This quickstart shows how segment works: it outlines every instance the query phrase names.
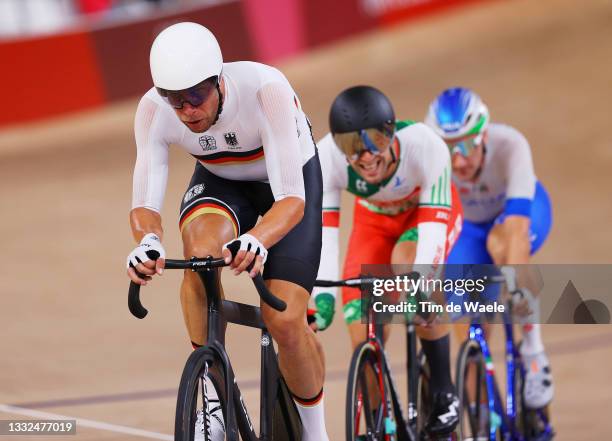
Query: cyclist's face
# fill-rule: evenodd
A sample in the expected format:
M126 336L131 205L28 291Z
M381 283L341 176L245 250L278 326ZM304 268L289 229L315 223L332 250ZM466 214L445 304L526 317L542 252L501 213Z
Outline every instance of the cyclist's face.
M192 132L199 133L205 132L213 125L218 108L220 98L215 86L207 95L201 104L195 106L186 101L184 101L181 109L173 108L178 117ZM225 91L223 78L221 78L220 87L221 92L223 95Z
M391 152L391 148L394 148L395 140L389 147L379 154L374 154L368 151L363 151L358 158L354 159L347 157L347 159L352 168L367 182L371 184L376 184L382 181L386 176L389 166L393 159Z
M482 163L484 155L484 142L486 139L486 133L481 143L471 149L467 156L457 149L451 149L451 158L452 170L455 177L462 181L469 181L474 179Z

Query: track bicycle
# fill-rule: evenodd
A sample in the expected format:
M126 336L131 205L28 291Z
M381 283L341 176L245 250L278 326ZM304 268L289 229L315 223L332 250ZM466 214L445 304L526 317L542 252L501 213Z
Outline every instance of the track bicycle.
M394 383L383 342L383 325L375 321L374 312L370 304L372 296L368 295L367 313L365 315L367 323L367 338L354 351L351 359L347 385L345 426L347 441L412 441L429 439L423 429L431 407L429 388L430 375L424 354L417 351L416 325L411 321L406 321L406 365L408 376L407 386L408 410L406 417L403 411L398 390ZM314 286L327 287L354 287L366 290L373 285L374 281L382 278L363 277L334 281L317 280ZM375 379L376 386L375 397L371 393L369 386L371 378ZM448 440L455 439L455 433L445 436L432 438L438 440ZM403 276L417 280L421 276L417 271Z
M208 257L185 260L166 260L165 269L188 269L198 273L206 290L208 323L207 344L193 351L187 360L181 377L177 398L174 441L193 441L200 424L206 441L301 441L302 425L298 412L280 371L271 336L264 325L259 307L221 299L218 268L226 266L224 259ZM225 349L225 331L228 323L260 329L261 369L260 392L260 417L259 436L256 433L240 391L228 354ZM253 280L256 290L263 301L278 311L286 310L286 303L270 293L259 273ZM140 285L131 282L128 297L129 310L136 317L141 319L148 315L140 300ZM234 256L239 249L231 243L228 247Z
M502 274L487 276L487 284L505 284L509 294L504 313L506 376L506 398L504 403L496 381L494 366L482 323L484 317L476 313L472 315L467 340L462 343L457 359L456 384L461 405L459 429L464 440L477 441L549 441L554 437L554 431L550 423L546 409L529 409L524 405L523 394L525 371L520 354L519 345L515 342L512 319L513 302L520 301L525 294L516 287L516 275L513 267L501 267Z

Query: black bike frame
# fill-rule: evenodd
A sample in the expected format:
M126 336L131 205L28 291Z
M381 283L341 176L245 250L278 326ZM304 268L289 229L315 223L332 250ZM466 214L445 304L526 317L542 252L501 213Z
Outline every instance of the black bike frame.
M227 441L239 441L238 431L243 441L271 441L273 424L273 414L282 378L280 373L271 335L266 328L261 317L260 307L222 299L219 287L219 273L218 268L226 266L223 259L213 259L209 257L205 259L194 258L190 261L167 259L165 267L169 269L190 269L197 272L205 288L207 299L208 335L207 344L198 350L211 351L222 364L225 382L226 412ZM236 378L225 347L225 334L228 322L261 330L260 437L256 434L237 383ZM276 310L282 311L286 309L286 304L269 292L260 274L252 280L262 300ZM149 313L141 304L139 294L140 286L131 281L128 297L128 307L134 316L141 319ZM238 249L229 245L230 250L235 255Z
M216 270L205 270L198 273L205 287L208 301L208 341L206 347L216 352L223 364L227 402L227 437L229 441L239 441L238 433L231 433L237 426L243 441L270 441L272 434L272 418L280 377L278 363L271 336L264 325L259 307L222 299L218 287L218 275ZM261 390L260 407L260 437L257 436L242 397L232 366L225 348L225 334L227 323L231 323L254 328L261 329L261 373L260 386Z

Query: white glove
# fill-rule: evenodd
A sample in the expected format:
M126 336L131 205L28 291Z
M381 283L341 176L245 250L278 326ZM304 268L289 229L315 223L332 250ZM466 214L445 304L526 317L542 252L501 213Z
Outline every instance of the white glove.
M159 258L165 258L165 251L158 236L153 233L147 233L142 239L140 243L127 257L127 267L135 267L138 263L142 263L151 260L156 260Z
M240 246L239 250L244 250L248 252L254 252L256 256L260 255L262 258L262 264L266 262L268 252L264 246L259 242L257 238L249 234L243 234L237 238L223 245L223 249L227 249L228 245L236 241L240 241Z

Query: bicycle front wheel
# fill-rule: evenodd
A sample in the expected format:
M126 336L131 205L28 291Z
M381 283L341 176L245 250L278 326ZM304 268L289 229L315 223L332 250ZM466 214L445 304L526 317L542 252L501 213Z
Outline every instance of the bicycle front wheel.
M360 344L353 354L349 370L346 401L346 441L397 441L397 419L394 413L390 395L390 382L383 365L383 358L372 342L367 341Z
M430 414L432 410L432 401L430 385L430 369L424 354L421 350L418 355L419 370L419 374L417 388L417 418L416 425L417 433L424 434L425 426Z
M192 353L186 363L181 379L177 399L175 422L175 441L226 441L227 401L225 391L225 379L223 365L213 351L206 347L201 347Z
M486 379L486 363L480 346L476 341L467 339L461 346L457 360L456 385L460 402L459 434L460 439L474 441L491 440L491 426L495 426L495 440L502 440L502 435L498 427L500 416L491 413L488 406L489 400Z

